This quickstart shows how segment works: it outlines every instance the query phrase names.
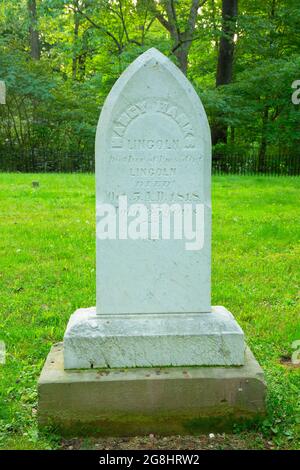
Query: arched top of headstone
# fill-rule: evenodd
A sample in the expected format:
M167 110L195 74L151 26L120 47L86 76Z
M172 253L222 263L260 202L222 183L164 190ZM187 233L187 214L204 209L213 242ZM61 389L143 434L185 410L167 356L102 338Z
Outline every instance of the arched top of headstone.
M188 95L190 100L194 103L195 108L199 107L198 111L206 118L205 112L201 102L196 92L188 80L178 67L169 59L163 54L155 48L151 48L142 54L129 65L121 75L112 88L106 100L102 113L103 114L111 109L115 102L115 101L119 99L119 95L136 76L143 75L143 71L144 67L153 68L154 73L156 70L157 80L161 75L161 79L175 80L180 88ZM104 114L101 119L105 118Z
M111 135L110 131L122 113L130 110L132 117L136 111L135 106L141 104L145 113L154 113L162 111L177 123L180 131L184 133L187 145L190 149L198 147L202 155L206 156L208 173L210 170L211 141L210 130L206 114L200 99L190 82L175 64L155 48L150 48L130 64L115 83L106 99L99 119L97 131L97 148L101 147L107 143L107 139L117 138L119 129ZM145 114L141 111L140 116Z

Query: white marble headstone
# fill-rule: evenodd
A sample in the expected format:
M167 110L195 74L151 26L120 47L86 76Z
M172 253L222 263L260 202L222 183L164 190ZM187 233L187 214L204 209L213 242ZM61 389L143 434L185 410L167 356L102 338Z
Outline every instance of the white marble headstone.
M64 365L65 369L206 365L242 365L244 361L245 342L243 332L230 312L223 307L211 307L210 295L211 209L210 183L211 179L211 145L210 132L205 112L197 94L186 78L172 62L155 49L150 49L131 64L121 76L112 89L103 107L98 125L96 143L97 227L103 224L103 207L109 207L113 213L131 215L132 203L151 211L154 204L192 204L192 209L204 208L204 239L197 250L186 250L186 239L165 239L152 237L149 220L145 219L139 230L150 229L150 236L137 239L129 238L130 224L121 225L115 239L105 239L97 233L97 308L78 309L70 318L64 337ZM127 196L127 211L120 201Z
M198 96L189 81L173 63L153 47L143 54L130 65L116 82L106 100L98 124L96 146L96 167L97 205L107 203L118 205L118 196L127 195L128 204L137 203L147 204L154 203L194 203L203 204L205 216L203 249L193 251L185 250L185 240L97 240L97 314L176 313L198 313L211 311L210 291L211 211L211 143L210 130L204 109Z

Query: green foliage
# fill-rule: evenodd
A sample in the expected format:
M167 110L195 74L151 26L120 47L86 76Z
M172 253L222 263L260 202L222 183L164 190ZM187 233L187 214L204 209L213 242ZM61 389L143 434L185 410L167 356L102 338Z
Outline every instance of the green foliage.
M107 94L118 77L128 64L149 47L156 47L176 61L172 53L174 44L169 32L157 18L157 13L167 18L167 0L156 5L152 0L71 0L37 0L37 25L41 54L40 60L33 60L29 54L32 46L29 33L30 23L27 1L0 0L0 78L7 82L7 106L0 106L0 154L3 158L9 149L29 149L32 155L42 151L76 153L92 156L96 125L101 107ZM299 142L299 108L291 103L291 83L299 78L300 12L298 0L270 0L263 2L256 0L240 0L234 63L234 78L232 84L215 89L215 81L219 42L221 35L221 0L205 1L198 13L195 29L192 34L188 59L188 74L204 102L212 126L225 125L228 129L227 145L216 148L216 153L233 153L256 152L263 159L268 152L276 154L296 153ZM183 31L186 27L192 0L178 0L175 5L178 29Z
M300 109L291 103L291 86L300 69L300 56L294 55L289 58L279 59L269 59L255 65L251 71L251 75L247 69L238 74L236 81L229 85L213 90L209 90L203 93L203 100L210 115L214 116L215 120L221 120L236 130L235 137L235 144L239 144L243 150L243 144L254 147L260 145L260 139L256 140L262 133L262 117L266 108L268 112L268 119L265 131L269 146L282 151L293 152L295 143L300 141L300 128L299 123Z

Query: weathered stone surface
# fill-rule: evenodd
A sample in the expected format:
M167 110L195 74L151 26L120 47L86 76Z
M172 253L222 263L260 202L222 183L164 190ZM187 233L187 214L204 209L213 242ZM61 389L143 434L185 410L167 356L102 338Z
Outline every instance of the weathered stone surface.
M138 367L196 365L240 365L244 364L245 345L243 332L230 312L223 307L212 307L212 312L207 314L196 314L108 315L96 315L96 308L77 310L71 317L64 338L64 363L66 369L117 367Z
M181 71L165 56L155 49L150 49L135 60L124 72L113 87L102 109L97 131L96 148L96 167L97 207L103 203L118 205L118 196L126 195L129 203L142 203L146 205L153 203L196 203L204 205L204 247L197 251L186 251L185 240L97 240L97 314L195 313L211 311L210 291L211 201L210 189L211 183L211 145L210 130L204 109L196 92Z
M211 365L243 365L245 348L243 332L229 312L221 306L212 311L210 300L211 203L210 189L211 145L209 128L205 112L199 98L188 80L172 62L155 49L150 49L129 66L113 87L102 109L97 131L96 152L97 213L102 203L118 205L120 196L127 196L127 203L137 202L148 205L153 202L166 203L192 203L204 206L204 244L200 250L185 250L185 240L119 239L97 239L97 310L80 310L71 317L64 338L65 369L97 367L129 367ZM168 183L167 187L157 187L154 194L152 185L154 181Z
M189 367L118 369L110 370L65 371L63 365L63 345L59 344L53 347L44 366L38 385L39 399L38 419L41 427L53 424L63 433L71 435L86 434L118 435L125 436L151 433L164 434L185 434L209 431L230 429L233 424L245 419L257 418L265 413L265 385L262 371L249 349L247 349L245 365L240 367Z

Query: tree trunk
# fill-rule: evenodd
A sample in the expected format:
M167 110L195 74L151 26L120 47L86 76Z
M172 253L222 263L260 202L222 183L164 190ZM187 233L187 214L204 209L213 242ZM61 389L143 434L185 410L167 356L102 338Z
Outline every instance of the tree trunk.
M185 45L183 45L177 49L173 52L176 57L177 58L180 70L186 75L187 74L188 58L189 47L185 47Z
M218 52L219 48L219 39L217 31L216 12L216 7L215 0L211 0L212 10L212 22L214 30L214 34L213 35L215 43L214 49L215 47L216 52Z
M79 78L77 78L81 81L84 81L85 76L86 72L86 65L87 51L83 52L79 55L78 60Z
M266 169L266 158L268 142L267 139L267 129L269 120L272 120L272 116L270 116L270 108L266 103L263 110L262 121L261 139L258 157L258 171L261 173L265 173ZM271 5L269 16L272 22L274 20L276 13L276 0L272 0ZM273 43L274 41L272 35L272 27L269 34L270 50L271 52L273 49ZM278 113L278 109L274 115L273 120L277 118Z
M165 12L164 14L158 11L156 2L152 0L152 9L155 15L162 25L166 28L170 35L173 45L172 53L176 56L181 70L185 75L187 74L188 60L188 55L193 39L194 30L195 30L199 7L203 6L207 0L191 0L188 18L184 27L178 22L176 8L176 2L173 0L162 0L161 4L163 5Z
M29 16L30 23L29 30L30 52L31 57L35 60L39 60L40 58L40 44L39 35L37 27L37 17L36 0L28 0L27 5Z
M219 122L217 123L213 123L211 131L212 137L212 141L213 145L216 145L218 143L227 143L227 126L224 124Z
M218 62L217 69L216 86L224 85L229 84L232 80L233 61L234 53L234 37L236 29L236 25L238 10L238 0L222 0L222 35L220 41Z
M236 29L236 24L238 12L238 0L222 0L222 34L219 45L219 50L216 79L216 86L226 85L232 82L232 78L234 51L234 37ZM214 128L212 132L213 144L222 143L227 143L227 127L224 123L219 123L214 126Z
M266 169L266 164L267 142L267 129L269 118L269 108L267 105L264 109L263 113L262 122L262 130L261 141L258 158L258 170L260 173L264 173Z
M79 30L80 18L79 14L75 11L74 12L74 25L73 44L73 48L72 69L72 79L76 81L77 75L77 71L78 55L77 51L78 43L78 38Z

